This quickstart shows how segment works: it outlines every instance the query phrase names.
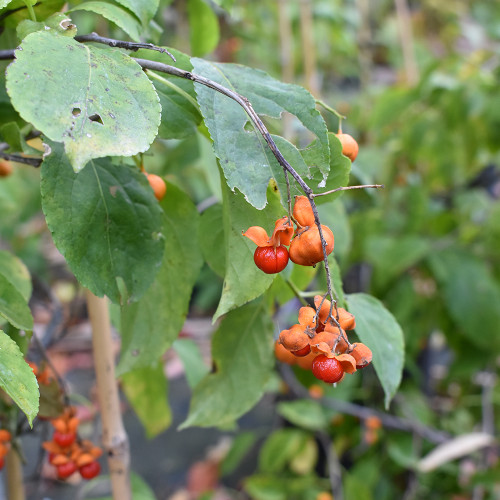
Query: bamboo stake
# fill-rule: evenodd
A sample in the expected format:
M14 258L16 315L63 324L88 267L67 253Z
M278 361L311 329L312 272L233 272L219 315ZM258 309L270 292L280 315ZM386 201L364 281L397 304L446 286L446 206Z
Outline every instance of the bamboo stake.
M305 81L305 86L314 96L318 97L319 95L318 77L316 63L316 51L314 37L314 28L312 6L311 0L299 0L300 14L300 24L302 43L302 50L304 67Z
M289 83L293 82L294 76L293 43L291 20L287 9L288 0L278 0L278 12L280 43L280 56L282 81ZM286 139L291 140L292 132L292 117L287 113L283 113L283 135Z
M398 27L401 43L407 83L410 85L415 85L418 81L419 77L419 73L414 51L413 33L410 10L406 0L395 0Z
M20 457L16 450L12 450L5 456L7 475L7 498L10 500L25 500L25 494L22 471L22 466Z
M108 458L108 465L110 474L113 498L115 500L131 500L130 473L130 459L128 438L123 425L117 384L115 376L115 367L110 322L107 300L103 298L99 298L86 289L87 307L92 329L93 352L102 425L102 443Z

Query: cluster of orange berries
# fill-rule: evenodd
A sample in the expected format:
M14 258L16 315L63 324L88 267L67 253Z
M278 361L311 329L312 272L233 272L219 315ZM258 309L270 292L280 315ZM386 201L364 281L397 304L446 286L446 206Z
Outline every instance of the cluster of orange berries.
M78 470L83 479L91 479L95 477L100 473L101 467L97 460L102 454L102 450L90 441L86 440L79 440L77 433L78 427L80 422L73 407L67 407L61 416L51 420L51 423L54 428L53 436L51 441L47 441L42 444L43 448L49 453L48 460L56 469L58 479L66 479Z
M287 266L289 258L294 263L305 266L313 266L323 260L323 247L318 228L315 222L314 214L307 196L296 196L293 211L293 219L296 224L295 231L289 218L285 216L275 221L275 228L270 238L265 229L259 226L252 226L242 234L258 245L254 255L254 261L258 268L268 274L272 274L280 272ZM325 225L321 225L322 234L326 242L326 250L327 256L334 250L334 236L331 230ZM289 246L289 250L285 247Z
M11 447L11 434L8 430L4 429L0 429L0 471L4 467L5 463L5 457L9 451Z
M314 300L315 308L307 306L300 308L298 316L298 323L287 329L281 331L279 338L275 345L275 355L278 360L290 364L296 364L305 369L311 370L315 377L327 383L335 383L341 381L345 373L351 374L371 363L372 359L372 352L364 343L351 344L348 339L346 331L355 329L355 316L342 308L335 308L329 300L317 295Z

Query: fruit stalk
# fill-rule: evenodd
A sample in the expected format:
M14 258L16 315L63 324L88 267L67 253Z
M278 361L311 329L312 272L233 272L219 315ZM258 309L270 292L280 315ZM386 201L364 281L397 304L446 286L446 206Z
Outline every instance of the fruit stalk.
M86 296L88 312L92 328L93 353L97 383L98 397L102 422L102 442L107 456L113 496L114 500L132 500L130 482L130 458L128 437L125 430L120 409L120 403L117 384L115 376L115 367L110 323L107 299L99 298L86 289Z

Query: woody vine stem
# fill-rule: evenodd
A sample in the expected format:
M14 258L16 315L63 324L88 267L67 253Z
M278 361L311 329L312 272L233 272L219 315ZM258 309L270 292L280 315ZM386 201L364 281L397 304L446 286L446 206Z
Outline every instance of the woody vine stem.
M332 306L329 316L340 330L338 320L332 314L333 305L336 309L336 295L332 286L331 276L326 249L327 245L323 233L316 204L314 198L318 196L326 195L345 190L368 188L381 188L385 186L379 184L342 187L323 193L314 193L302 178L284 157L272 138L266 127L246 97L223 86L216 82L199 75L175 67L167 64L140 58L133 58L149 75L154 77L152 71L155 71L190 80L195 83L203 85L216 91L226 96L239 104L247 114L255 127L262 136L273 154L284 171L288 194L288 212L291 217L291 205L290 186L288 177L289 173L295 180L309 200L322 244L327 283L327 291L323 300L328 296L332 299ZM114 47L118 47L133 51L145 48L165 53L175 59L167 50L152 44L148 44L129 42L102 37L95 33L86 35L76 36L75 40L82 42L91 42L104 44ZM11 59L15 57L13 50L0 51L0 59ZM0 156L7 157L5 153L0 152ZM9 155L12 160L17 161ZM328 106L326 109L331 110Z

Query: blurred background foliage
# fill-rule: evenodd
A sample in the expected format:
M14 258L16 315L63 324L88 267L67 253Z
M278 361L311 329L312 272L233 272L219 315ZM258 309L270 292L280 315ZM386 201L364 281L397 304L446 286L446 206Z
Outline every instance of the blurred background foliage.
M417 1L397 0L283 0L259 2L253 0L161 1L157 16L144 30L144 37L195 56L260 68L279 79L304 85L316 96L348 117L341 126L360 143L360 152L352 168L351 183L384 183L385 190L346 193L336 201L331 225L336 235L336 253L346 292L368 292L383 301L402 326L406 344L406 363L402 385L391 408L393 413L454 436L480 431L495 435L500 396L497 379L500 339L500 7L496 0ZM500 494L498 451L495 447L454 461L446 460L430 472L418 472L418 461L437 444L418 431L396 431L361 416L345 415L314 400L318 387L308 373L297 369L296 375L314 399L294 408L295 396L285 393L277 410L287 424L269 436L261 448L258 469L244 481L247 494L258 500L317 498L318 493L329 490L323 440L333 436L334 454L328 458L342 469L345 499L496 499ZM34 273L49 280L49 271L39 249L47 235L41 216L37 171L23 166L13 176L0 182L0 236ZM204 130L182 139L156 141L154 155L145 154L146 169L160 174L186 191L201 208L221 199L216 161ZM374 376L365 375L333 389L320 388L319 392L368 407L382 408L382 395ZM206 265L198 278L190 316L208 317L216 310L223 280ZM78 11L71 15L81 34L93 31L116 38L127 38L120 29L92 12ZM255 441L244 434L237 436L221 473L230 475ZM269 126L300 142L292 123L271 121ZM0 36L1 48L15 46L14 34L7 29ZM0 95L1 112L10 113L6 94ZM324 113L331 129L337 128L337 117ZM322 289L321 279L311 282L310 290Z

